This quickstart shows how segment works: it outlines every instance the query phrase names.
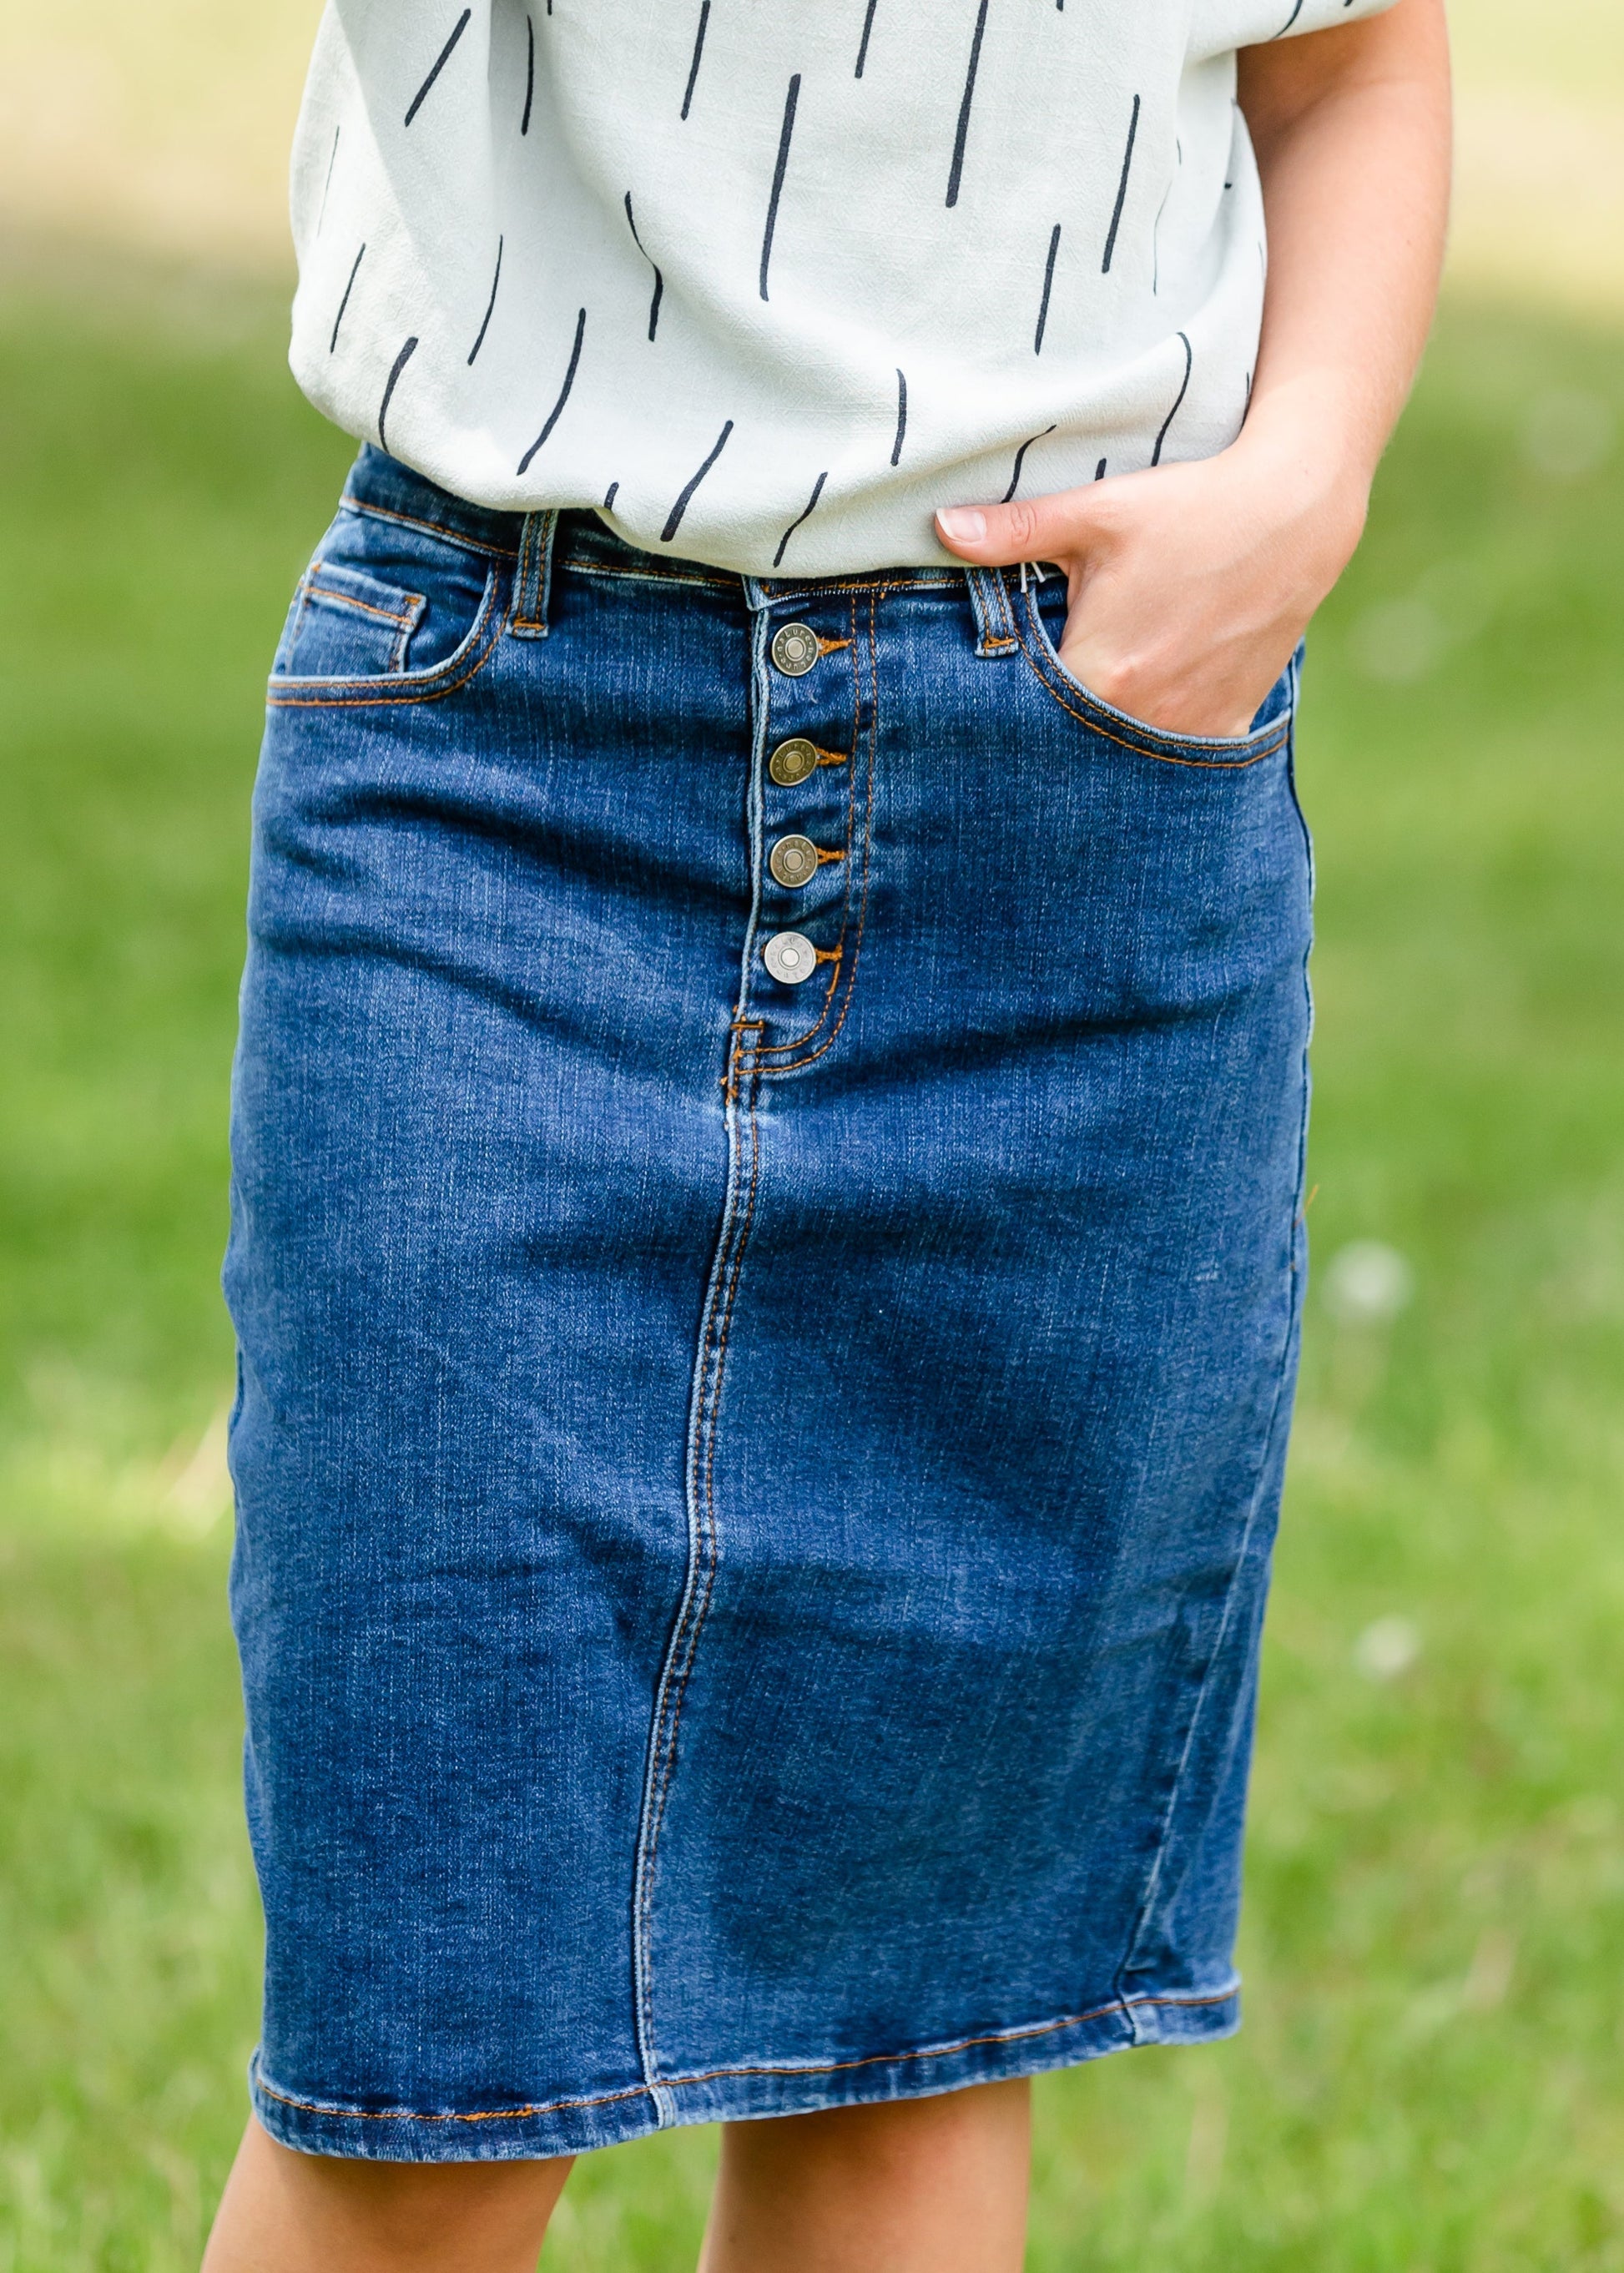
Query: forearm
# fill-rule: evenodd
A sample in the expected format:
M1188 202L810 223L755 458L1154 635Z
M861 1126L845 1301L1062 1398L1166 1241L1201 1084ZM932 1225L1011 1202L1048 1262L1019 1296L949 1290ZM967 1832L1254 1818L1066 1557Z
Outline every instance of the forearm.
M1263 187L1270 249L1264 325L1243 449L1289 455L1308 489L1319 484L1337 499L1357 533L1376 466L1412 383L1432 313L1444 244L1449 189L1449 68L1443 0L1403 0L1385 14L1340 28L1242 52L1238 95L1254 142Z
M937 515L944 544L971 561L1056 560L1067 570L1071 606L1060 656L1079 679L1119 708L1166 730L1221 738L1242 733L1358 542L1375 468L1411 384L1431 319L1445 237L1449 167L1448 63L1442 0L1400 0L1384 15L1242 52L1239 94L1258 153L1271 245L1262 336L1246 418L1238 439L1212 458L1154 467L1055 495Z

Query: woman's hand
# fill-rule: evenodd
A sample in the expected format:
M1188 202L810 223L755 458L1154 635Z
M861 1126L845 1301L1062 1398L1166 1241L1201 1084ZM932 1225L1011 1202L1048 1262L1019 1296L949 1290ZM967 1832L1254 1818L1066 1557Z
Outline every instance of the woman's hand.
M1028 502L954 509L936 516L943 541L963 559L984 566L1054 561L1068 576L1069 616L1059 654L1074 676L1109 703L1149 725L1185 735L1244 735L1357 544L1365 516L1362 484L1338 482L1307 447L1293 452L1281 438L1249 434L1214 459L1130 475Z
M1237 86L1261 176L1270 246L1262 340L1246 422L1236 443L1211 460L1147 470L1028 503L954 508L936 516L942 541L963 559L985 566L1054 559L1068 574L1070 613L1060 652L1070 671L1104 699L1150 725L1199 736L1243 733L1357 542L1373 471L1410 386L1432 313L1443 244L1449 167L1449 72L1443 0L1398 0L1383 14L1242 51Z

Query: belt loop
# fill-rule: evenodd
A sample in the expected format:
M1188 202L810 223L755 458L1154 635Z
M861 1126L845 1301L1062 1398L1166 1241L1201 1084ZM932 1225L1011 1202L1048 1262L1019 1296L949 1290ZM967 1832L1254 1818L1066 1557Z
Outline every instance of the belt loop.
M984 658L1002 657L1016 653L1019 644L1004 573L1001 568L970 567L965 574L977 631L976 656Z
M549 631L548 616L553 552L559 514L555 508L526 514L521 540L515 600L510 628L516 637L545 638Z

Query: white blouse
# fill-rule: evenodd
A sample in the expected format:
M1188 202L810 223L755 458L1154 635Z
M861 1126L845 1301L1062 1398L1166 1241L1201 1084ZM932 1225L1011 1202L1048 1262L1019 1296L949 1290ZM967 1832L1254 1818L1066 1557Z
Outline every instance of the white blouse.
M1043 492L1225 447L1243 421L1259 337L1265 266L1264 221L1253 154L1234 96L1237 48L1368 15L1389 0L328 0L301 116L292 175L299 272L291 363L303 390L327 416L471 501L503 508L595 507L627 541L750 574L827 574L945 560L930 527L937 506Z

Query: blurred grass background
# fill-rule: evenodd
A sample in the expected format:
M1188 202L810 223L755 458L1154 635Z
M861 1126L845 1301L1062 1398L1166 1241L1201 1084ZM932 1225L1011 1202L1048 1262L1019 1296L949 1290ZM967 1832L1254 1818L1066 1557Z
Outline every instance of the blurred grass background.
M1244 1939L1248 2027L1231 2045L1113 2060L1041 2084L1034 2273L1624 2273L1624 1812L1620 1771L1624 1466L1624 227L1609 237L1624 159L1624 17L1600 0L1467 0L1458 28L1468 78L1462 252L1427 371L1382 475L1367 544L1316 630L1303 736L1303 784L1320 853L1314 1298L1265 1690ZM183 0L43 18L0 0L0 2273L177 2273L192 2264L240 2126L257 1996L258 1918L237 1803L238 1705L222 1597L229 1517L221 1436L231 1353L214 1282L224 1225L223 1121L259 686L293 580L328 514L350 449L300 403L284 373L277 178L311 6L226 11ZM598 2157L574 2178L545 2260L560 2273L663 2273L692 2262L714 2142L688 2133Z

